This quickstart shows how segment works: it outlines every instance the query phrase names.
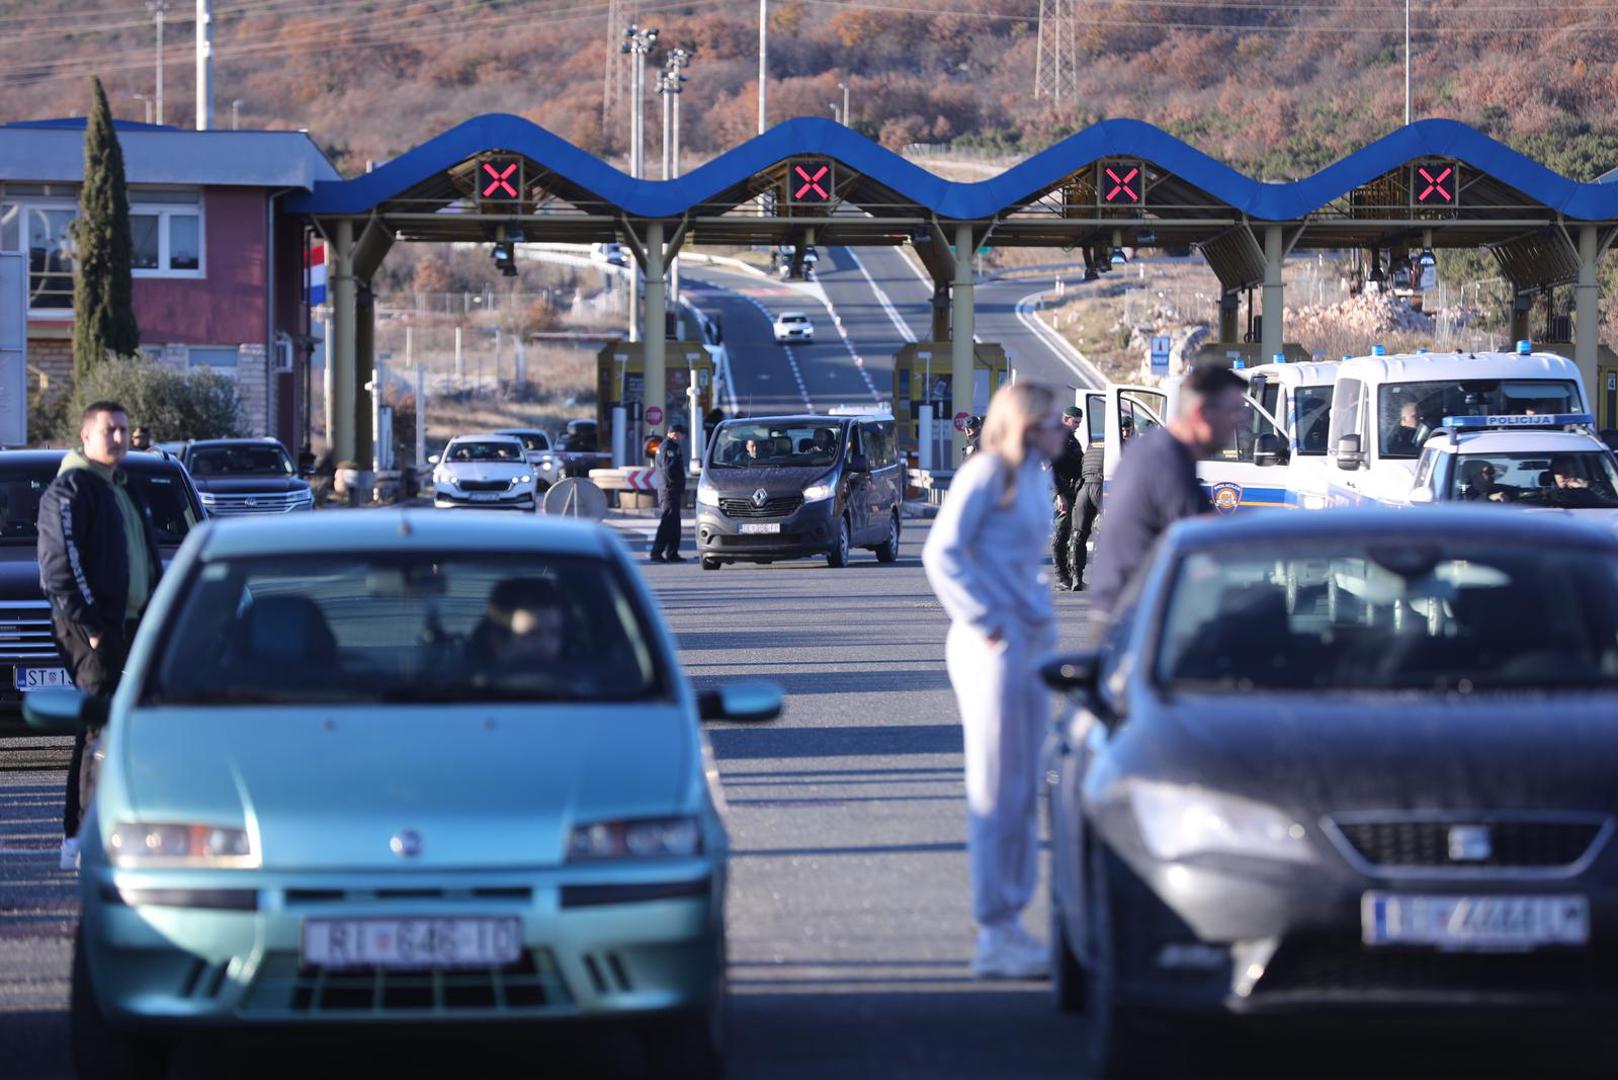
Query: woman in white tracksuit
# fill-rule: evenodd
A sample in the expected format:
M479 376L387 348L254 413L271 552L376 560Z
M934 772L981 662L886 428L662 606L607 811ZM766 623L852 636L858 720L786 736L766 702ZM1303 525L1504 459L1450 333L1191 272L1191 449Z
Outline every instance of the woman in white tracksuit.
M1043 567L1051 536L1052 487L1045 465L1059 454L1066 434L1055 392L1041 384L1019 383L1001 389L990 402L980 447L957 471L921 556L929 581L952 621L946 644L947 667L958 701L964 732L969 857L974 915L980 927L973 969L978 977L1027 978L1048 975L1048 950L1021 925L1021 915L1032 896L1037 876L1037 788L1039 755L1047 727L1048 694L1038 678L1037 663L1055 644L1052 602Z

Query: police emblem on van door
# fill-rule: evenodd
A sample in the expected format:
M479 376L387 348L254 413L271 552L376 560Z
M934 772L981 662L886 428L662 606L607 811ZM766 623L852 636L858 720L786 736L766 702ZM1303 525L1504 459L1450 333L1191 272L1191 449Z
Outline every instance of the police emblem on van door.
M1212 486L1211 491L1211 500L1216 511L1222 514L1229 514L1234 512L1241 506L1243 489L1241 485L1229 482L1223 482Z
M762 509L769 498L766 489L759 488L753 494L751 500L755 507Z

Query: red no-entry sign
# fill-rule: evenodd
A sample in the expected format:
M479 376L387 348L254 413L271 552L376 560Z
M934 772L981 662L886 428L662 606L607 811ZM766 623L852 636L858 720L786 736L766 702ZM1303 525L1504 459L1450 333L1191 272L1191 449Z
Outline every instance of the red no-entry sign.
M970 416L967 412L963 411L955 414L953 418L954 427L958 431L964 432Z
M644 411L644 418L648 425L655 426L661 424L664 418L664 414L663 409L654 405L647 407Z

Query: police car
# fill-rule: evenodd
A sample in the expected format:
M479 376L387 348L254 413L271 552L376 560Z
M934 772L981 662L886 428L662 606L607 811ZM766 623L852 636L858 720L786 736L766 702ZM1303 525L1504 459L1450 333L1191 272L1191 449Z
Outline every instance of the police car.
M1462 501L1568 511L1576 515L1618 520L1618 463L1609 449L1593 432L1594 418L1588 414L1555 414L1543 416L1498 416L1450 417L1425 443L1408 500L1411 504Z

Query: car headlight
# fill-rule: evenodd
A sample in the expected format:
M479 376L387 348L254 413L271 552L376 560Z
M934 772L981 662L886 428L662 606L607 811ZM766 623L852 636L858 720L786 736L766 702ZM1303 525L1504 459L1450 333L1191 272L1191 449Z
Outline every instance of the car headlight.
M691 856L702 853L702 839L700 827L695 817L609 821L577 826L572 829L567 856L570 861L586 861L607 859Z
M1275 807L1244 798L1175 784L1140 781L1129 786L1129 800L1146 846L1155 857L1169 862L1191 855L1219 853L1303 863L1313 862L1316 856L1307 841L1305 828Z
M699 485L697 489L697 502L701 505L718 508L720 502L720 498L716 488L705 485Z
M445 470L434 470L433 479L436 485L452 487L456 486L456 481L453 474Z
M803 499L805 503L824 501L832 497L835 491L835 485L830 479L806 486L803 490Z
M513 487L525 484L532 483L533 477L529 474L523 474L511 482Z
M199 497L202 504L206 507L214 506L217 502L217 498L214 494L205 492L199 492Z
M163 824L132 822L120 822L114 826L109 839L108 856L116 866L134 866L177 864L234 867L256 867L259 862L252 838L245 829L199 824Z
M544 470L553 468L556 464L555 458L550 455L543 455L538 460L538 468Z

